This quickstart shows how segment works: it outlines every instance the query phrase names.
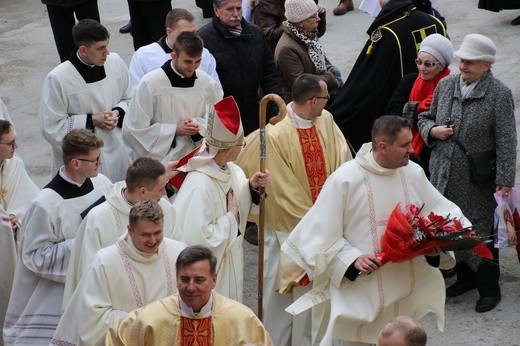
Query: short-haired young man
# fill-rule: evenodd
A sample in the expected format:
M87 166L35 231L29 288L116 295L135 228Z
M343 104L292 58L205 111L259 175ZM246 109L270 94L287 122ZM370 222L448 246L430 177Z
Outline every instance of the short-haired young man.
M91 209L85 217L78 230L75 243L72 250L66 282L63 303L64 309L83 275L91 264L97 251L114 243L126 231L131 208L138 203L149 199L158 202L164 212L163 229L166 237L178 240L181 238L180 232L176 230L174 212L169 201L161 197L165 194L166 172L164 165L154 159L144 157L136 159L128 168L125 180L116 183L112 192L105 200Z
M439 193L427 179L421 167L410 161L412 133L410 124L401 116L383 116L376 120L372 128L372 143L364 144L354 159L345 163L329 176L318 199L297 225L280 249L314 280L314 287L324 293L307 306L313 306L312 319L316 333L313 341L322 345L332 345L334 339L374 344L380 331L397 313L419 319L429 312L436 313L441 329L444 323L445 285L440 271L431 265L439 264L439 255L428 261L422 256L398 263L389 262L383 265L375 255L381 248L380 239L386 228L390 214L397 204L423 206L422 213L426 215L431 212L461 219L464 226L471 226L457 206ZM297 315L297 303L286 310ZM441 253L450 264L454 266L454 259Z
M80 128L88 129L104 140L104 145L101 160L110 164L102 166L101 172L114 182L123 179L128 166L129 152L122 139L121 130L122 123L132 91L129 75L125 62L116 53L109 53L108 47L109 41L109 34L105 27L93 20L87 19L78 22L73 28L73 35L77 49L75 54L71 55L70 59L59 65L50 72L44 80L40 102L39 123L44 137L52 147L53 163L53 173L63 164L60 144L64 136L73 129Z
M136 204L130 209L126 232L111 245L97 252L91 264L88 268L67 305L52 340L52 345L94 345L106 332L110 326L116 323L129 312L177 292L174 283L176 258L185 247L183 243L163 237L163 209L155 200L146 200Z
M171 59L164 63L162 67L154 70L144 76L138 86L123 125L123 134L125 142L133 151L134 158L145 156L153 158L163 162L177 160L195 148L202 138L200 134L200 127L204 126L206 113L216 102L222 98L222 92L219 83L202 71L196 70L201 63L203 46L201 38L193 32L182 32L178 36L172 48Z
M112 185L108 178L98 172L103 141L89 130L83 129L74 129L63 137L62 148L64 164L55 176L36 197L29 207L23 220L23 245L17 263L12 291L3 330L3 336L5 344L49 344L62 313L61 304L70 255L76 233L81 221L81 213L104 194L110 193Z
M130 64L129 71L134 85L137 85L143 76L147 73L162 66L167 61L171 58L171 54L173 50L173 45L179 34L186 31L195 32L196 29L194 16L188 10L181 8L173 8L166 16L165 25L167 33L156 42L149 44L138 49L133 55ZM203 48L201 63L199 69L205 72L218 82L220 83L218 75L216 71L216 63L215 59L207 49Z

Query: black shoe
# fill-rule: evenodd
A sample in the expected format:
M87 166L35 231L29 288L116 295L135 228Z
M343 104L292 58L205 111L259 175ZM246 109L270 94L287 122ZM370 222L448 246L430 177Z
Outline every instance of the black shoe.
M456 281L455 283L446 289L446 296L449 297L454 297L459 296L463 294L468 291L476 288L476 284L473 282L466 282Z
M132 29L132 25L130 20L126 25L122 26L119 30L120 33L123 34L130 33Z
M517 26L515 25L520 25L520 16L512 20L511 25Z
M454 269L442 270L441 268L441 272L444 279L450 278L454 276L456 273Z
M253 224L246 228L246 230L244 234L244 239L248 242L253 245L258 246L258 226L255 224Z
M501 296L484 296L486 297L481 297L476 303L475 311L481 313L489 311L495 308L501 300Z

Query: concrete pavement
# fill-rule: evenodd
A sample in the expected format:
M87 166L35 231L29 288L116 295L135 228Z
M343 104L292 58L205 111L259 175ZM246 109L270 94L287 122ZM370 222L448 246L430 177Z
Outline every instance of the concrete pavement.
M0 0L0 96L5 103L16 126L20 147L17 152L25 161L30 175L40 187L47 183L51 176L50 164L51 154L50 147L41 135L38 123L38 111L41 86L45 76L59 61L44 5L34 0ZM478 314L473 311L478 295L475 290L460 297L448 299L446 306L446 326L443 334L437 330L434 318L428 316L422 321L429 335L429 345L520 345L520 284L520 267L513 249L502 250L501 260L503 299L496 309L488 313ZM506 11L495 13L476 9L477 0L439 0L437 8L446 17L449 33L455 47L459 46L466 33L481 33L493 39L498 48L497 61L493 67L494 74L512 89L516 105L520 104L520 84L518 78L518 68L520 52L520 27L510 26L510 21L519 15L520 11ZM326 8L328 13L328 29L321 41L331 62L339 67L345 78L368 37L365 31L373 19L357 9L361 0L354 0L356 10L340 17L332 16L332 9L337 5L337 0L321 0L320 4ZM99 0L101 20L111 33L110 50L120 54L125 61L129 63L133 50L130 35L119 34L118 28L126 23L129 17L126 0ZM246 270L245 303L256 311L256 248L245 244ZM201 10L195 7L193 0L173 1L174 6L185 7L193 12L199 27L207 21L203 20ZM455 62L451 67L456 73L457 67Z

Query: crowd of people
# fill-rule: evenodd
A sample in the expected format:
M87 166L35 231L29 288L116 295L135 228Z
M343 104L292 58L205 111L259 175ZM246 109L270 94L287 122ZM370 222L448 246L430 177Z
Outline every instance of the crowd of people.
M99 21L97 1L78 0L64 7L61 1L41 0L46 4L61 63L45 76L39 108L39 128L52 149L52 179L40 190L31 180L17 151L16 129L4 104L0 101L0 171L1 250L0 319L3 330L0 345L34 345L426 345L427 336L417 321L430 312L436 315L439 329L444 329L446 297L455 297L478 288L477 313L493 310L500 302L498 250L490 247L492 259L483 259L468 250L455 253L438 249L405 261L384 263L378 255L391 211L399 204L423 205L422 212L459 218L464 226L476 225L477 234L485 239L493 233L494 193L509 194L515 183L516 140L513 97L510 89L490 72L498 49L489 37L468 33L456 51L449 38L444 19L429 1L378 0L380 11L368 29L369 38L346 80L329 60L319 39L326 31L325 10L313 0L257 1L252 24L242 17L242 0L213 0L213 20L197 30L192 13L172 6L170 1L128 0L135 51L129 66L108 48L111 35ZM263 270L263 322L244 304L244 237L248 222L262 224ZM467 155L484 152L492 154L493 175L476 182ZM259 107L263 94L275 94L288 105ZM447 289L440 269L454 268L457 281ZM352 10L352 1L341 1L333 14L340 15ZM279 120L260 129L259 110L267 120L278 113ZM459 73L449 70L453 56L457 56ZM208 16L208 5L201 0L197 3ZM259 170L259 160L265 160L267 169Z

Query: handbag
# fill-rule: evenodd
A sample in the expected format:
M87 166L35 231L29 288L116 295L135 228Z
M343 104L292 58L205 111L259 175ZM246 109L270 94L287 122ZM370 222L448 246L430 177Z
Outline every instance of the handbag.
M454 142L461 148L463 152L466 156L468 160L469 169L470 173L470 177L473 182L477 184L484 184L494 182L496 175L496 155L495 150L491 150L487 151L470 154L459 140L453 137Z

